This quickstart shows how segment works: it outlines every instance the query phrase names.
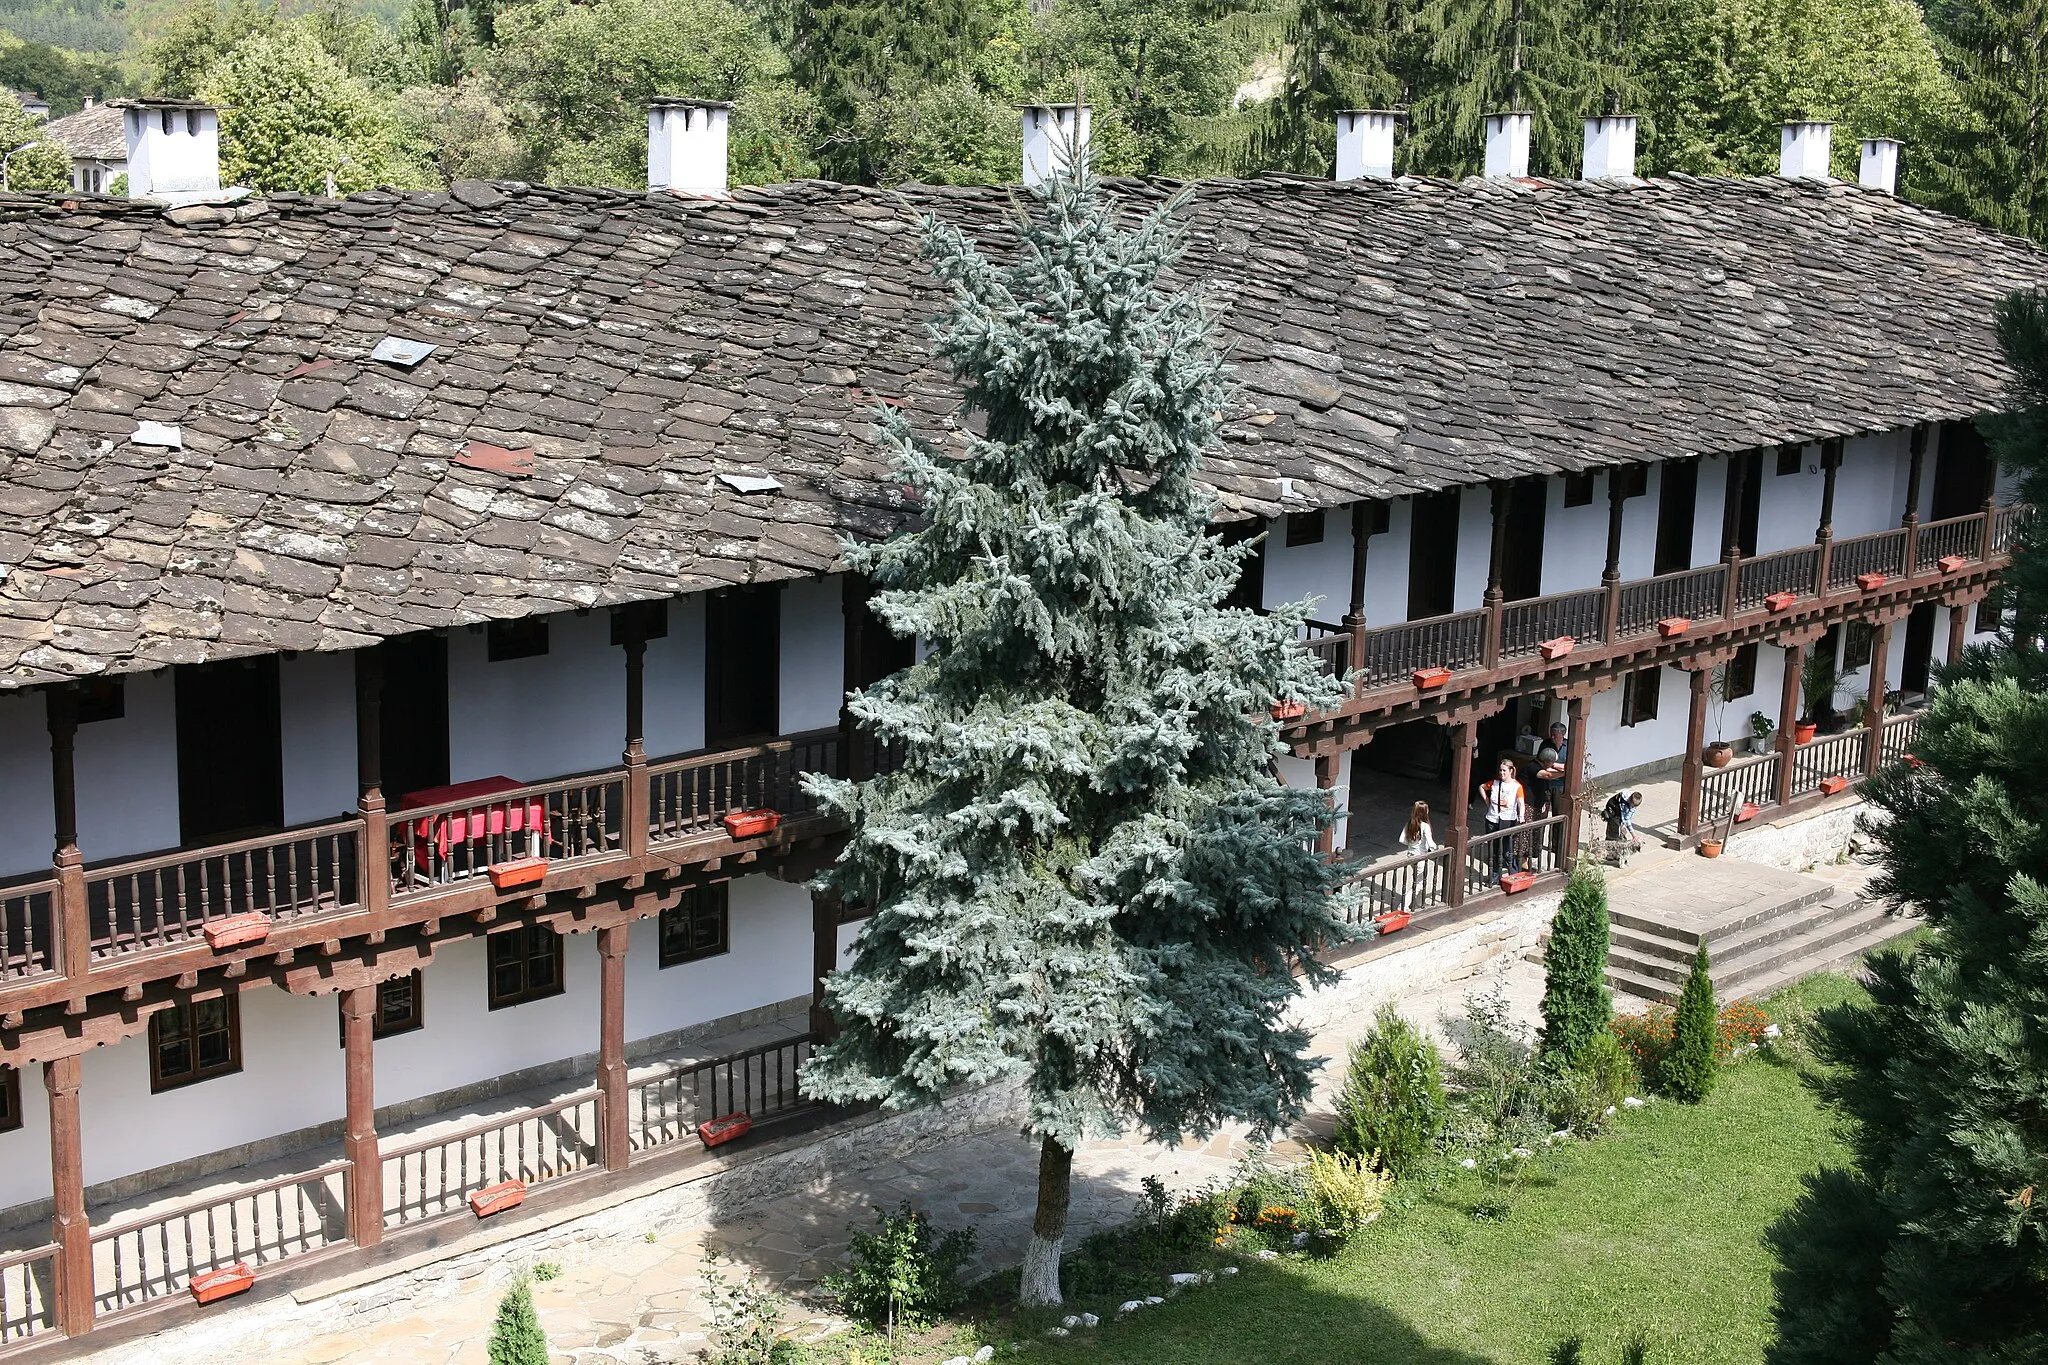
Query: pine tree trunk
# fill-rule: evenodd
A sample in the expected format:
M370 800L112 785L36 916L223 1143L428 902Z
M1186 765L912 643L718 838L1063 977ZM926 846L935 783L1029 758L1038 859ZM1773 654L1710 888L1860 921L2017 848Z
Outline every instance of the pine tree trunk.
M1060 1260L1070 1201L1073 1152L1050 1137L1042 1140L1037 1205L1031 1236L1022 1266L1019 1302L1025 1306L1058 1305L1063 1301L1060 1289Z

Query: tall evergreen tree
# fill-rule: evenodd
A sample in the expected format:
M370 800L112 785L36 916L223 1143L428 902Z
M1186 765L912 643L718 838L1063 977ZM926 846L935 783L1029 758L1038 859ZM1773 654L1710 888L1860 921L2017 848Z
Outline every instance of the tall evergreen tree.
M1837 1064L1823 1090L1852 1120L1853 1169L1820 1173L1769 1236L1782 1264L1776 1275L1778 1340L1766 1357L1772 1365L1922 1365L1991 1365L2048 1359L2048 885L2048 795L2040 776L2048 757L2048 655L2031 629L1946 669L1913 745L1921 767L1888 769L1865 784L1866 797L1890 819L1879 831L1883 862L1876 890L1920 910L1938 931L1915 956L1881 955L1871 965L1871 1007L1829 1010L1821 1019L1823 1055ZM1999 309L2000 340L2017 376L2013 418L1989 433L2003 464L2022 473L2025 497L2048 497L2048 293L2011 297ZM2023 532L2011 581L2022 621L2039 622L2048 606L2048 536L2038 519Z
M1703 940L1698 946L1692 968L1685 983L1676 1008L1673 1042L1658 1066L1658 1080L1663 1089L1673 1097L1696 1104L1712 1091L1718 1072L1718 1009L1710 972L1708 947Z
M925 511L925 526L879 545L847 547L848 564L877 583L876 610L893 631L928 643L928 657L850 700L857 722L903 755L896 771L860 784L813 778L813 790L850 824L849 843L822 886L869 911L852 966L827 982L840 1033L806 1064L805 1087L820 1098L900 1106L934 1100L956 1086L1022 1078L1027 1134L1040 1140L1038 1205L1020 1288L1025 1303L1056 1303L1073 1155L1083 1138L1134 1124L1168 1142L1236 1118L1270 1131L1297 1115L1312 1085L1304 1031L1283 1018L1301 983L1328 979L1315 949L1348 933L1331 911L1337 873L1311 847L1332 812L1316 791L1282 786L1271 773L1278 735L1268 709L1283 698L1330 705L1338 691L1291 642L1307 603L1266 616L1224 606L1244 556L1207 533L1212 502L1195 481L1226 405L1226 380L1203 301L1162 283L1181 250L1180 201L1133 223L1087 179L1059 178L1037 191L1019 241L994 261L953 227L926 223L926 258L954 296L935 346L965 392L971 436L945 452L926 446L898 413L879 416L880 440Z
M1247 145L1246 171L1273 169L1320 176L1332 173L1336 114L1344 109L1391 108L1407 101L1420 64L1421 40L1416 31L1414 0L1297 0L1284 11L1282 34L1283 67L1279 89L1260 109L1258 126Z
M1610 926L1604 877L1597 866L1582 857L1572 870L1545 949L1545 989L1541 1004L1542 1024L1540 1047L1546 1058L1569 1065L1592 1038L1608 1030L1613 1018L1612 996L1606 978L1610 945Z
M1963 109L1929 153L1919 188L1938 206L2013 233L2048 239L2048 6L2037 0L1941 0L1925 7L1945 65L1953 77Z
M861 123L874 121L869 107L878 99L908 99L961 68L994 28L988 6L967 0L792 0L770 26L784 28L796 83L819 102L825 134L819 157L828 174L840 179L876 184L881 174L874 146L854 132Z

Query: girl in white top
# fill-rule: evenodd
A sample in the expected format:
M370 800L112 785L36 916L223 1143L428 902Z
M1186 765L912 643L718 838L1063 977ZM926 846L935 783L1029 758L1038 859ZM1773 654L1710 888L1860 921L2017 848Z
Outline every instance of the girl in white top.
M1527 808L1524 788L1517 778L1515 766L1511 760L1502 760L1497 780L1482 784L1481 792L1484 803L1485 824L1488 834L1527 822ZM1493 855L1493 873L1497 877L1504 871L1520 871L1519 852L1510 845L1520 840L1498 840L1491 844Z
M1398 840L1404 854L1411 855L1433 852L1439 846L1434 839L1430 824L1430 811L1427 801L1418 801L1413 804L1410 816Z

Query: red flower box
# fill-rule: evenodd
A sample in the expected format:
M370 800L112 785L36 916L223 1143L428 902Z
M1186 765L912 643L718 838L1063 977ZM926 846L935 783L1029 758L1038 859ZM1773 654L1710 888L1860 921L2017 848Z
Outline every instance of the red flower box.
M1773 613L1781 612L1791 607L1797 601L1798 593L1789 591L1770 594L1764 599L1763 604L1767 610Z
M188 1287L195 1301L203 1305L244 1292L253 1287L255 1272L247 1263L238 1261L232 1265L211 1270L192 1277Z
M1690 618L1673 617L1660 619L1656 624L1658 634L1665 639L1674 638L1685 634L1691 623Z
M468 1201L476 1217L480 1219L517 1207L524 1201L528 1188L523 1180L509 1179L477 1190L470 1196Z
M1910 768L1917 768L1923 766L1925 762L1909 751L1901 755L1901 761Z
M1296 700L1277 703L1270 708L1273 718L1277 721L1285 721L1297 718L1305 714L1307 708L1304 702Z
M1951 574L1959 571L1965 567L1969 561L1967 556L1955 554L1941 557L1937 562L1938 569L1944 574Z
M1376 931L1382 935L1394 933L1408 926L1412 920L1412 914L1404 910L1382 915L1375 922Z
M1871 591L1884 586L1888 576L1880 571L1856 575L1856 582L1862 591Z
M743 1112L736 1112L699 1123L697 1132L703 1145L707 1148L716 1147L744 1136L751 1128L751 1117Z
M1819 789L1823 794L1832 796L1845 790L1849 784L1849 780L1846 776L1836 775L1823 778L1819 784Z
M1745 823L1755 818L1760 812L1760 807L1754 802L1745 802L1734 815L1734 823Z
M779 826L781 815L773 809L762 808L727 813L723 818L722 822L730 837L737 840L756 837L773 831Z
M538 884L545 878L549 865L548 859L537 857L528 857L501 863L490 864L488 874L495 889L503 891L517 887Z
M1450 680L1451 670L1442 666L1415 670L1412 675L1412 680L1415 687L1421 690L1429 690L1442 687Z
M1571 653L1575 643L1574 637L1567 635L1541 641L1538 645L1540 656L1547 661L1553 661L1563 658Z
M1533 885L1536 880L1536 873L1521 871L1501 874L1500 885L1503 892L1510 895L1524 891Z
M271 923L267 915L256 910L228 916L206 923L203 929L204 936L210 949L216 952L261 942L266 940Z

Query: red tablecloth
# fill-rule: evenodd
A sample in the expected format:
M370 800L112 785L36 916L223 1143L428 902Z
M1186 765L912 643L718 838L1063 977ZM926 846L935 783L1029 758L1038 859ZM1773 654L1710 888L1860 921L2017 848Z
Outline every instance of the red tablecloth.
M487 804L481 798L521 788L525 783L500 775L406 793L400 798L400 811L459 802L477 803L466 810L426 816L414 821L415 858L424 864L429 840L444 857L453 845L483 839L491 835L525 831L537 834L544 826L544 807L538 798Z

